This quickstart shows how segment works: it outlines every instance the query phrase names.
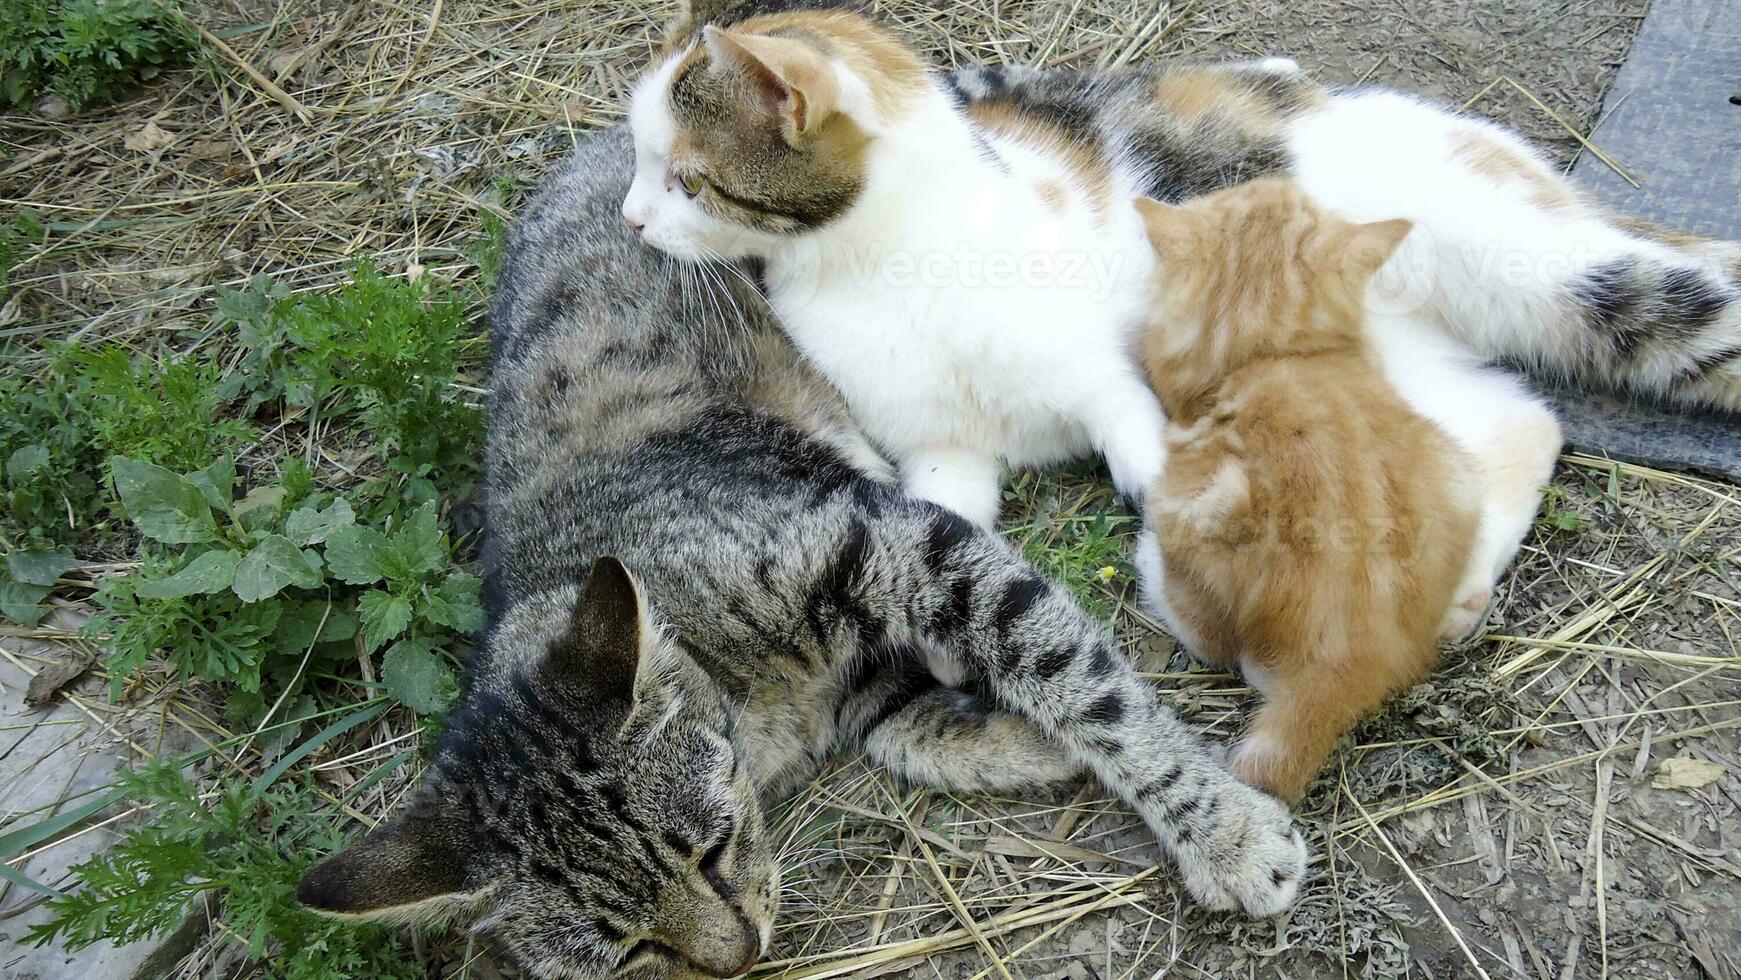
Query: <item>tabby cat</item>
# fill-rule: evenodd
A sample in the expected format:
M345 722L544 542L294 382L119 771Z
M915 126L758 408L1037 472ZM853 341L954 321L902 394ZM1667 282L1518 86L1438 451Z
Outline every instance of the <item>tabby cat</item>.
M1004 541L940 507L910 498L866 461L875 459L835 394L797 357L754 290L735 277L702 280L639 242L616 213L631 176L630 134L622 129L588 138L531 203L510 237L492 316L493 375L487 450L486 631L422 783L405 809L308 873L297 893L308 906L334 914L414 919L456 915L493 931L536 976L737 976L765 952L778 889L762 809L811 779L833 747L852 744L903 778L964 791L1019 793L1090 770L1145 820L1199 902L1262 916L1287 908L1300 886L1306 851L1282 804L1235 779L1198 737L1167 711L1093 620ZM936 682L912 647L921 638L947 648L983 675L995 706Z
M1371 279L1413 227L1406 219L1355 225L1318 209L1289 181L1265 177L1173 207L1146 199L1136 202L1162 262L1144 359L1168 416L1168 471L1150 494L1141 560L1148 602L1200 660L1243 672L1265 700L1231 762L1240 777L1287 800L1300 798L1340 736L1397 691L1428 673L1436 658L1437 640L1473 551L1482 483L1477 461L1397 394L1370 339L1363 298Z
M548 182L512 235L494 311L486 566L490 618L461 699L410 806L308 874L298 897L334 915L465 918L493 931L537 976L729 975L763 952L776 887L760 807L799 786L834 744L855 744L899 774L926 783L1011 791L1064 778L1085 764L1141 813L1200 900L1261 915L1286 906L1297 891L1305 853L1280 804L1234 780L1157 702L1078 607L1001 542L945 511L900 494L836 396L793 351L757 294L724 265L672 264L636 241L619 214L636 166L628 132L590 137ZM1142 160L1150 195L1174 201L1288 166L1282 127L1314 89L1272 67L1220 70L1156 67L1103 76L1002 68L964 72L942 82L958 103L997 105L1095 150ZM1709 270L1666 277L1658 260L1630 252L1565 287L1582 299L1539 331L1455 334L1585 377L1708 403L1737 404L1734 313L1730 272L1715 276L1722 247L1699 242L1650 253ZM935 639L981 670L1000 703L988 708L928 677L911 646ZM795 221L813 204L838 210L858 195L837 183L815 200L767 199ZM734 14L715 4L693 10L671 40L675 52L694 46L702 24ZM1216 98L1157 101L1160 81L1201 79ZM1223 112L1228 95L1248 112Z
M1403 216L1416 223L1383 299L1477 354L1681 401L1741 410L1741 245L1682 238L1611 217L1584 199L1513 134L1415 98L1384 90L1326 91L1284 59L1210 68L1157 65L1101 76L994 67L949 78L928 70L909 46L852 5L825 0L712 1L691 8L633 92L629 110L638 164L623 214L650 244L686 261L755 259L764 266L769 302L799 348L843 394L866 433L895 459L908 490L988 525L997 514L999 465L1041 464L1096 450L1105 455L1115 484L1134 498L1161 467L1158 412L1135 378L1128 347L1138 329L1153 262L1129 199L1139 193L1171 203L1261 174L1290 173L1317 203L1358 222Z

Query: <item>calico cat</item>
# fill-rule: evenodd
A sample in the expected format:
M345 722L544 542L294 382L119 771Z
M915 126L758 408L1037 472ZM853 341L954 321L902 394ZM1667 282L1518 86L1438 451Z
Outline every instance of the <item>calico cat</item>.
M684 260L760 260L768 301L800 350L841 390L867 435L895 460L908 493L943 505L987 528L998 517L1000 466L1044 466L1096 451L1105 455L1116 488L1135 498L1160 473L1161 414L1129 354L1130 335L1139 323L1153 256L1126 201L1146 185L1138 163L1078 143L1050 120L989 102L963 107L919 56L884 27L851 9L747 4L680 27L663 57L637 84L630 106L638 169L622 210L649 244Z
M1164 707L1091 618L1001 539L889 482L834 392L796 355L753 288L735 277L703 279L640 243L617 214L631 176L630 135L621 129L587 138L527 207L511 236L492 313L492 388L487 446L486 604L490 622L423 780L405 809L308 873L297 892L306 905L333 914L420 919L451 914L491 930L535 976L737 976L765 952L778 888L762 811L812 778L835 746L855 746L902 778L958 790L1018 793L1090 770L1145 819L1195 898L1212 907L1268 916L1288 906L1300 886L1306 851L1282 804L1239 781ZM995 706L934 681L912 647L921 638L948 648L982 674Z
M1298 800L1341 735L1390 696L1432 669L1439 634L1473 550L1482 480L1473 458L1397 394L1368 335L1364 299L1370 280L1413 228L1406 219L1354 225L1318 208L1291 182L1267 177L1174 206L1143 199L1137 203L1161 262L1143 360L1168 415L1168 470L1149 497L1143 557L1146 598L1199 660L1241 670L1265 700L1231 762L1242 778L1287 800Z
M988 526L998 513L998 457L1017 467L1097 451L1105 455L1116 486L1135 499L1162 464L1159 413L1136 379L1129 352L1153 262L1128 198L1138 193L1172 203L1264 174L1290 173L1319 204L1359 222L1400 215L1415 222L1388 302L1472 353L1679 401L1741 410L1741 245L1693 240L1613 219L1585 200L1512 133L1391 91L1327 91L1284 58L1224 67L1145 66L1102 76L994 67L944 78L855 6L823 0L714 1L688 9L631 95L638 167L623 213L649 244L690 262L757 260L764 269L769 302L798 347L843 394L869 437L895 458L907 489Z
M1381 278L1381 296L1368 296L1368 306L1410 316L1396 322L1444 337L1479 361L1505 361L1542 375L1689 406L1741 413L1741 242L1705 239L1614 214L1587 198L1516 134L1410 94L1374 88L1326 89L1310 81L1283 59L1267 59L1260 74L1149 64L1111 73L1083 73L1012 66L956 72L950 84L968 104L993 103L1059 122L1078 140L1136 155L1154 169L1147 196L1172 204L1259 176L1288 175L1320 206L1358 223L1404 217L1416 226Z

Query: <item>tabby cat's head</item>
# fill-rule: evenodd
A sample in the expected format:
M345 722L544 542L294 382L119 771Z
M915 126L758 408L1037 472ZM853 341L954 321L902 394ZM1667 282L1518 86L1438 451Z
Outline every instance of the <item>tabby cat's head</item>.
M926 89L924 63L894 35L854 9L821 0L761 0L735 4L716 1L690 8L670 34L664 51L634 89L628 113L636 143L636 172L623 206L625 218L655 247L686 260L763 255L779 239L822 227L847 212L863 191L878 139Z
M579 596L524 603L509 611L490 633L483 655L506 667L479 679L453 714L429 773L405 810L308 872L298 887L298 899L318 911L339 915L406 920L464 917L495 933L527 970L540 977L730 977L745 972L765 949L775 909L775 874L754 789L734 739L731 712L712 678L650 625L636 586L621 563L601 558Z
M1152 377L1198 366L1217 377L1255 359L1349 349L1363 337L1365 289L1413 228L1405 218L1362 224L1350 222L1316 205L1293 181L1263 177L1174 206L1142 197L1135 202L1159 259L1152 325L1146 341ZM1155 357L1204 360L1203 365L1155 365Z

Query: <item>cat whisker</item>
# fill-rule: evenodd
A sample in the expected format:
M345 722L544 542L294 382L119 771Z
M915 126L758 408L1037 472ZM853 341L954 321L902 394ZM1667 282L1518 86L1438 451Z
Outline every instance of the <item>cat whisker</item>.
M736 263L726 259L716 251L704 245L702 249L715 261L729 271L750 290L753 295L760 295L760 288Z
M729 270L741 279L745 278L740 271L713 249L703 246L703 250L710 260L707 264L709 271L725 301L731 309L739 324L747 318L747 314L739 302L734 290L721 270Z
M735 316L737 322L741 323L747 316L729 283L716 265L712 272L721 294Z
M722 285L708 262L699 262L694 265L699 279L706 291L706 296L709 303L714 312L716 320L725 326L726 314L719 295Z

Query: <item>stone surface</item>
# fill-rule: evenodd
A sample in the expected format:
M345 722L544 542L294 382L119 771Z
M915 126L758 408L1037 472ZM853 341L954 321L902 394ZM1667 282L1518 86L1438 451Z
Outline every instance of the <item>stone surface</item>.
M1690 413L1612 395L1593 394L1562 389L1547 392L1561 418L1569 449L1592 456L1607 457L1673 471L1685 471L1721 477L1741 484L1741 417L1711 413Z
M1616 208L1676 228L1719 238L1741 239L1741 0L1656 0L1604 101L1602 119L1591 139L1639 184L1636 188L1588 151L1579 158L1573 170L1576 181Z
M1741 0L1656 0L1604 101L1603 117L1591 140L1640 185L1635 187L1592 153L1581 154L1572 171L1576 182L1619 211L1675 228L1726 239L1741 239ZM1570 446L1581 451L1676 470L1690 470L1741 481L1741 417L1692 415L1626 399L1560 391L1552 394L1561 411Z
M90 678L68 684L60 697L39 708L26 704L25 697L33 673L61 662L70 652L56 643L0 637L0 749L0 833L28 826L52 815L63 802L108 785L130 754L125 745L67 695L93 706L97 719L102 717L102 681ZM10 980L57 980L64 977L129 978L157 945L149 942L120 947L104 942L73 953L54 945L36 949L23 941L31 928L49 918L43 905L21 912L41 895L12 883L0 897L0 974ZM49 887L68 887L70 868L105 848L113 838L106 828L84 833L11 866Z

